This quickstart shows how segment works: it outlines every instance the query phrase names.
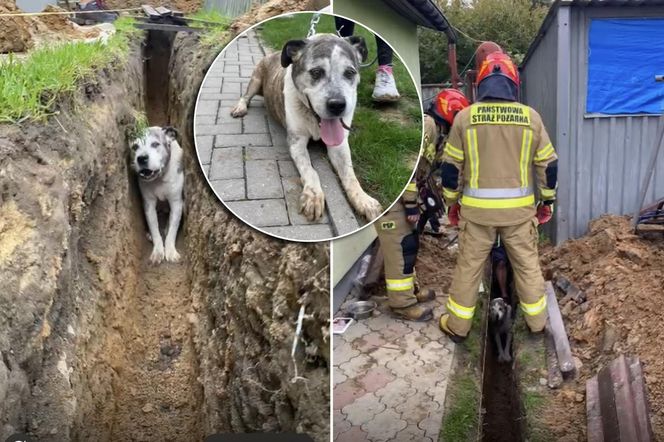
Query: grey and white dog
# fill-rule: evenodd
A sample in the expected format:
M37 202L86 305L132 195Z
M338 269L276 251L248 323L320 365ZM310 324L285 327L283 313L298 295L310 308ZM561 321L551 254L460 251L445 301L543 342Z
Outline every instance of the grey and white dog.
M510 350L512 338L512 307L502 298L498 297L491 300L489 307L489 326L495 342L498 353L498 362L510 362L512 359Z
M293 40L286 43L281 52L269 55L262 59L255 68L245 94L231 111L232 117L241 117L247 114L247 106L254 95L263 95L269 113L286 128L290 154L299 172L303 186L300 202L300 211L311 221L323 216L325 204L324 195L317 172L313 169L307 147L310 139L321 140L326 144L329 157L355 210L371 222L383 212L380 203L365 192L358 181L353 168L348 140L348 132L351 125L357 101L360 62L367 59L367 48L363 38L356 36L344 38L328 34L319 34L305 40Z
M165 260L171 262L176 262L181 258L175 247L176 238L181 219L183 208L183 192L184 184L183 161L183 152L177 141L177 131L171 127L155 127L146 128L143 136L134 140L131 145L132 159L132 166L138 175L138 181L143 201L145 215L153 245L150 262L157 264ZM165 240L161 236L158 223L157 206L158 201L167 201L170 209L168 224Z

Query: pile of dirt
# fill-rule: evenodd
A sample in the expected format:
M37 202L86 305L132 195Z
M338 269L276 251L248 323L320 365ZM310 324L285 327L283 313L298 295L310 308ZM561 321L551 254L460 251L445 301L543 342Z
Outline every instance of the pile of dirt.
M0 53L19 52L23 52L28 50L34 45L30 31L32 24L31 20L26 17L0 17ZM17 13L22 12L17 8L14 0L0 0L0 13Z
M254 24L280 14L297 11L301 11L318 10L329 5L329 0L270 0L262 4L256 2L249 11L240 17L237 17L231 25L231 30L235 33L241 32Z
M456 258L458 247L455 239L456 235L456 231L450 230L448 235L441 237L435 237L423 234L420 238L420 249L416 266L417 278L419 283L424 287L429 287L442 290L444 293L448 293L456 263Z
M173 10L189 13L199 10L203 5L203 0L168 0L153 2L147 2L144 0L107 0L105 3L108 9L118 9L139 8L144 4L149 4L155 7L163 6Z
M664 441L664 361L661 356L661 347L652 344L664 341L664 329L660 326L664 321L664 239L644 239L631 232L628 217L604 216L590 223L589 233L585 236L544 252L541 259L544 271L550 276L557 273L566 277L587 294L587 302L579 303L562 297L559 301L574 354L582 364L575 382L564 384L560 391L552 391L541 419L559 436L567 435L568 440L585 440L585 381L621 353L638 357L642 360L652 411L651 416L656 439Z

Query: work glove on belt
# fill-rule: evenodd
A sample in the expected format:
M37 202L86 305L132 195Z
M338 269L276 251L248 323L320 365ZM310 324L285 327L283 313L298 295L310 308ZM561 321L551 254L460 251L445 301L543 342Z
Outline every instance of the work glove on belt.
M536 211L536 216L540 225L544 224L551 220L554 212L554 201L541 201L537 206Z
M452 226L458 226L459 222L460 203L456 203L448 207L448 209L447 216L449 221Z

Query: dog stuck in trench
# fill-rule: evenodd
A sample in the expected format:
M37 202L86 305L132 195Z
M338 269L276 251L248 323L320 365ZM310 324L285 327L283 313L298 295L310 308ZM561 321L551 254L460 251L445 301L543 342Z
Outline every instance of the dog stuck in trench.
M286 130L290 154L301 177L303 188L300 198L300 212L311 221L324 216L325 198L318 175L312 166L307 146L310 139L324 141L328 155L353 208L368 221L372 221L383 212L380 203L363 191L353 168L348 137L357 101L357 88L360 80L359 70L361 61L366 61L368 53L364 38L357 36L343 38L329 34L318 34L304 40L292 40L287 42L281 51L264 57L255 67L246 92L231 111L233 117L238 118L247 114L247 108L253 96L262 94L268 111Z
M498 362L509 362L512 360L511 356L512 326L513 322L512 315L512 306L507 303L504 298L498 297L491 300L489 306L489 331L493 336L498 354Z
M150 262L156 264L161 263L164 259L169 262L176 262L181 258L175 246L176 238L182 215L183 205L184 174L183 169L183 152L177 141L177 131L171 127L160 127L154 126L146 129L142 137L136 138L131 144L132 166L138 176L138 182L143 201L144 212L149 231L149 237L153 243L153 247L150 257ZM157 206L158 201L167 201L170 209L165 239L163 239L159 229Z

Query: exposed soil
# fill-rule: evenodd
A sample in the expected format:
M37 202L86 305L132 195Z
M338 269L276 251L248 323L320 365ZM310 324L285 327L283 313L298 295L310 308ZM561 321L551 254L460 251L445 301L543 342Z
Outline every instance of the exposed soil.
M17 52L25 52L33 46L32 36L30 32L31 22L27 17L0 17L0 53ZM14 0L0 0L0 13L15 13L20 11L16 6Z
M424 287L431 287L446 293L450 286L456 262L456 258L458 247L456 240L447 247L445 247L450 241L456 237L456 231L450 231L450 236L439 238L428 235L420 235L420 248L416 265L417 279Z
M558 440L574 441L586 440L586 427L584 394L586 380L620 354L638 356L643 364L650 403L653 428L657 440L664 440L664 362L660 343L664 341L664 308L664 238L645 239L635 235L630 230L628 217L604 216L591 222L588 235L576 240L567 241L559 247L545 251L541 259L544 270L550 274L559 272L587 293L587 301L581 304L565 299L559 301L574 355L583 364L575 381L565 383L561 390L550 391L547 401L539 420L551 430Z
M105 4L107 5L108 9L118 9L139 8L144 4L149 4L155 7L163 6L172 9L187 13L195 12L203 7L203 0L160 0L152 2L147 2L144 0L106 0Z
M263 21L269 18L280 14L297 11L319 10L330 4L329 0L269 0L263 4L255 3L249 11L240 17L237 17L231 25L231 30L236 33L239 33L256 23Z

